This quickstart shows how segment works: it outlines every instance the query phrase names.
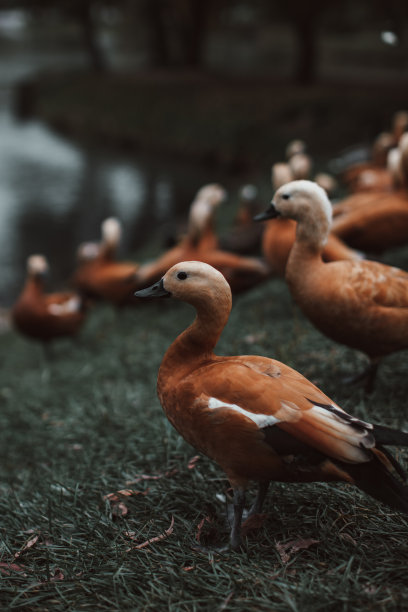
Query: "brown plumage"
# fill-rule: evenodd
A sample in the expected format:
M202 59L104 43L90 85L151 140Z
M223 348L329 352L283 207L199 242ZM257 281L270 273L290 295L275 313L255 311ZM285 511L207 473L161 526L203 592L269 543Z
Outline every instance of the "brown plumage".
M78 333L85 317L85 308L83 300L76 292L65 292L46 294L44 288L44 278L48 270L48 264L45 258L39 254L28 257L27 266L27 278L22 292L11 310L12 321L17 330L28 337L45 342L52 340L57 337L74 336Z
M146 286L161 278L168 269L180 261L189 260L205 261L220 271L228 281L234 294L248 289L269 277L270 273L269 266L259 258L242 256L222 250L217 247L218 242L213 229L213 218L215 210L214 199L200 197L196 198L190 211L188 234L180 243L166 252L154 261L141 265L138 271L139 286Z
M284 276L287 262L290 252L295 240L296 228L296 223L290 219L279 218L267 221L262 238L262 249L263 255L273 271L280 276ZM345 259L358 260L362 258L362 254L352 249L336 236L331 233L328 238L327 244L324 246L323 257L324 261L333 261ZM292 180L293 174L287 164L281 163L277 163L272 166L271 177L273 188L277 189L281 186Z
M217 462L226 474L234 490L234 519L230 541L232 549L240 546L240 526L248 482L255 479L259 484L259 494L249 514L260 512L269 482L273 480L287 482L342 481L356 485L374 497L403 512L408 512L408 489L401 483L402 469L381 444L408 444L408 434L365 423L347 414L320 390L300 374L283 363L266 357L248 355L228 357L214 355L213 350L228 319L231 307L231 291L223 276L213 268L200 262L182 262L171 268L157 284L136 294L139 298L171 295L193 305L197 312L196 320L177 338L166 352L159 370L157 391L166 416L185 440Z
M119 221L113 217L104 221L102 225L102 240L100 245L86 244L80 246L78 254L78 265L72 280L75 287L84 295L96 299L103 299L116 306L120 306L134 302L133 293L139 286L137 278L138 264L131 262L122 262L116 261L116 253L121 234L121 227Z
M401 270L373 261L342 261L323 263L321 254L331 227L331 205L324 190L311 181L295 181L280 188L275 195L266 217L280 216L297 220L296 239L286 267L286 279L294 298L304 313L318 329L333 340L366 353L371 362L369 386L372 382L376 366L381 357L408 347L408 274Z

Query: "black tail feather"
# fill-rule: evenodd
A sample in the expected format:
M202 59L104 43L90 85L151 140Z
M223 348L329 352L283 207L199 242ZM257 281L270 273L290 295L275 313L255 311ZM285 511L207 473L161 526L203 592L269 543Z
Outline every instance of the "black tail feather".
M408 487L400 482L400 480L390 472L384 464L373 454L373 459L366 463L355 464L347 466L346 470L352 477L356 485L363 491L372 497L382 502L391 508L408 514ZM396 473L401 474L402 469L399 465ZM396 462L394 458L392 464L395 469ZM388 459L388 453L384 453Z
M373 432L376 442L380 445L403 446L408 446L408 433L395 429L380 425L373 425Z

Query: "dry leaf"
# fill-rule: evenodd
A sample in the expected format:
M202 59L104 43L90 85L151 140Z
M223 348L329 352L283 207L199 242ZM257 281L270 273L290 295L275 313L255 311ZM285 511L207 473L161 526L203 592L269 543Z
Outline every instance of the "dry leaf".
M302 538L294 540L284 543L277 542L275 545L277 550L278 551L282 561L285 565L290 559L291 555L303 549L307 549L314 544L319 543L319 540L310 539L300 539Z
M260 529L264 523L267 517L267 514L254 514L244 521L241 528L241 533L244 538L247 534L251 531Z
M190 571L196 568L194 567L196 566L186 566L182 568L185 571Z
M21 566L14 563L0 562L0 573L1 573L5 575L10 575L10 570L18 572L24 572L22 576L27 576L27 575L24 571L24 566Z
M39 538L38 534L30 538L20 550L14 554L14 557L17 558L24 552L30 548L35 545Z
M59 581L64 580L64 575L61 569L59 568L55 568L54 573L54 574L50 579L50 581Z
M190 459L187 466L189 470L190 469L194 469L197 463L200 458L200 456L198 455L196 455Z
M158 536L149 539L142 543L135 546L131 549L127 549L127 552L133 549L140 549L144 548L152 543L163 540L173 533L174 517L173 515L171 521L169 528L163 533ZM132 539L135 539L135 532L125 532L125 534Z
M111 493L104 496L103 499L109 501L111 505L112 516L122 517L127 515L129 510L125 503L123 502L123 498L139 495L146 495L150 489L146 489L145 491L141 491L129 489L123 489L115 493Z
M199 522L197 526L197 530L195 536L196 541L199 543L201 538L203 528L206 522L211 523L213 523L213 519L211 516L207 515Z

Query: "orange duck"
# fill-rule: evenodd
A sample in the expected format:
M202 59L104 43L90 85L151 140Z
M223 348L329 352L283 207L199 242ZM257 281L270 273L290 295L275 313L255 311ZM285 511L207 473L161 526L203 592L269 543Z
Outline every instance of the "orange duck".
M240 529L245 501L245 491L250 480L259 483L259 493L248 515L260 513L270 481L292 482L341 481L354 485L392 508L408 513L408 488L401 482L405 476L400 466L383 445L408 445L408 434L364 422L349 415L302 375L279 361L261 356L217 356L213 351L229 316L231 308L231 291L223 276L213 268L201 262L182 262L171 268L157 284L136 293L137 297L172 296L191 304L197 311L196 319L173 343L167 351L160 366L157 385L158 396L168 419L186 441L218 463L227 475L233 489L234 516L230 539L230 547L237 550L241 543Z
M130 262L116 262L116 253L121 234L121 224L116 218L108 218L102 224L102 240L100 246L93 243L87 243L79 247L78 254L79 263L72 280L73 284L82 294L95 299L103 299L116 306L120 306L134 302L133 293L138 288L137 277L138 264Z
M222 272L230 284L233 292L237 293L246 290L269 277L270 273L269 266L260 259L240 256L217 248L218 241L214 232L213 221L216 206L224 197L224 191L219 185L209 185L199 191L190 210L188 230L187 236L177 245L152 262L140 266L138 273L139 287L148 285L161 278L170 267L181 261L192 259L206 262Z
M78 333L85 317L85 308L83 299L76 292L65 292L46 294L44 290L44 279L48 269L48 263L43 255L31 255L27 261L27 279L22 292L11 310L12 321L17 330L26 336L47 343L57 337L74 336Z
M297 221L296 238L286 268L286 279L293 297L304 313L319 330L333 340L366 353L370 360L370 365L366 371L356 376L354 380L366 378L366 389L371 390L378 365L381 358L391 353L408 348L408 274L402 270L372 261L339 261L326 263L322 262L322 252L330 231L332 210L330 202L324 190L311 181L294 181L278 189L269 208L264 214L264 219L279 216Z
M408 242L408 133L400 139L395 165L395 172L399 182L400 188L391 192L357 193L334 205L333 210L334 219L332 228L332 232L351 246L358 249L375 253L380 253L387 249L399 246Z
M253 222L253 216L262 210L258 198L258 192L257 187L251 184L247 184L240 189L239 198L239 206L234 225L231 229L221 236L220 241L220 249L245 255L256 254L260 253L260 246L263 230L263 226Z
M296 228L296 223L291 219L280 218L269 220L266 224L262 239L262 253L274 272L280 276L284 276L287 262L291 249L295 240ZM362 258L362 254L351 249L332 233L330 233L323 251L323 257L325 261L334 261L344 259L348 259L357 260ZM280 163L272 165L272 184L275 189L293 180L293 174L288 164ZM262 217L256 216L254 220L260 220Z
M404 111L399 111L393 116L392 128L392 132L383 132L378 135L373 144L371 160L353 164L343 171L341 176L342 180L352 192L359 191L369 191L380 188L392 189L392 179L386 169L388 154L391 149L397 146L402 135L408 128L408 112Z

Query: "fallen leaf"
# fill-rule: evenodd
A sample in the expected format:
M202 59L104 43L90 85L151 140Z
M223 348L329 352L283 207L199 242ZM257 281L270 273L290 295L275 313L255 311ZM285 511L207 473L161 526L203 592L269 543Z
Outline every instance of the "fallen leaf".
M356 541L350 534L346 533L340 533L339 535L341 539L342 539L349 542L355 547L359 546L358 545Z
M35 545L39 538L38 534L30 538L20 550L14 554L14 557L17 558L24 552L30 548Z
M171 521L169 528L163 533L158 536L151 538L140 544L134 546L133 549L142 549L154 542L160 541L168 537L173 531L174 519L173 515ZM124 534L134 540L134 532L127 532ZM132 549L128 549L126 552L130 551Z
M111 493L104 496L103 499L110 502L112 515L118 517L122 517L127 515L129 510L125 503L124 503L123 499L131 496L142 495L146 495L150 489L146 489L145 491L141 491L129 489L123 489L115 493Z
M264 523L267 517L267 514L254 514L247 519L242 523L241 532L242 536L246 536L251 531L260 529Z
M194 469L197 463L200 458L200 456L198 455L196 455L190 459L187 466L189 470L190 469Z
M196 566L186 566L182 568L185 571L190 571L196 568L194 567Z
M195 536L196 542L200 543L203 528L206 522L211 523L209 524L213 523L213 518L207 515L199 522L197 526L197 530Z
M18 572L23 572L24 577L28 575L24 572L24 566L21 566L14 563L0 562L0 573L7 575L10 575L10 570Z
M314 544L319 543L319 540L310 539L300 539L293 540L285 543L276 542L275 546L281 558L282 563L286 564L290 559L293 554L303 549L307 549Z

